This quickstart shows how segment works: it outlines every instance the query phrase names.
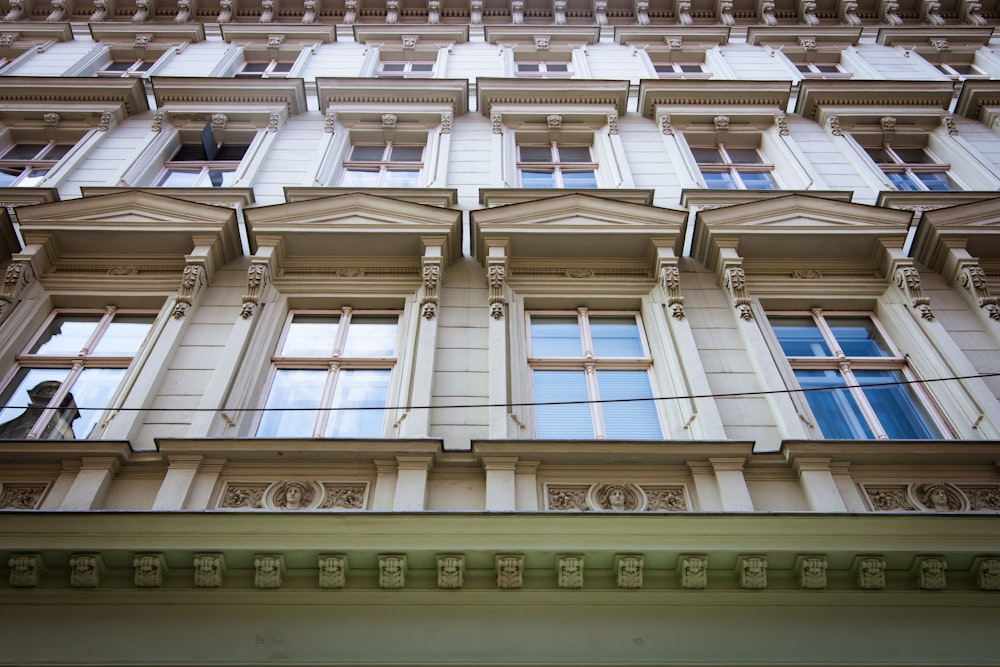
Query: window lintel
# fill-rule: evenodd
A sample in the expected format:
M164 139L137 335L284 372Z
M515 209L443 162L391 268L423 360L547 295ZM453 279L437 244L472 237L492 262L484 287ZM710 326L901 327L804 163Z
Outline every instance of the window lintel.
M735 108L750 112L757 110L773 116L786 110L791 91L791 83L779 81L764 82L731 80L701 80L652 79L640 81L639 109L643 116L654 119L664 112L670 113L672 109L685 110L704 117L721 115L720 108Z

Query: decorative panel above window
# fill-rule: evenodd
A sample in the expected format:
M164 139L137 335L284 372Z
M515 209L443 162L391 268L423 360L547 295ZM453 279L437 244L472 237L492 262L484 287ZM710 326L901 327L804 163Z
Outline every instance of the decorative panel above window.
M524 26L485 26L486 42L500 46L503 59L503 76L550 79L571 78L589 78L589 68L586 61L586 47L598 43L599 29L580 26Z
M308 25L227 23L220 26L224 40L231 45L230 49L212 72L213 76L233 76L246 79L261 78L287 78L300 76L307 59L322 44L333 43L336 39L335 26L314 24Z
M0 74L9 75L14 73L20 64L53 44L73 40L72 27L68 24L37 23L14 25L5 23L0 32Z
M911 54L916 53L926 61L943 76L956 81L991 78L986 63L981 57L992 36L992 29L987 27L955 26L945 26L931 27L906 27L880 28L876 43L903 49Z
M190 44L205 41L204 25L194 23L179 25L160 24L152 25L121 23L89 23L92 38L98 43L93 50L66 73L67 76L87 76L145 78L156 74L174 56Z
M468 27L461 25L365 25L355 24L354 29L355 41L365 45L367 52L360 71L361 76L398 79L421 78L443 78L446 74L447 58L454 46L468 41Z
M691 79L706 78L735 78L721 55L720 46L728 43L730 27L696 26L690 25L682 30L665 26L615 26L615 42L630 47L639 62L641 78Z
M851 79L855 73L846 61L845 54L858 44L862 29L848 26L753 26L748 29L747 43L767 48L771 56L782 59L787 63L795 79Z

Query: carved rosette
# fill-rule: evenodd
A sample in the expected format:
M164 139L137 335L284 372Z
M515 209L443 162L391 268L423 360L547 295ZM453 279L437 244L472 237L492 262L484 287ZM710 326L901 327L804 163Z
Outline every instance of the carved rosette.
M991 295L984 270L977 264L967 264L961 267L958 278L960 285L969 291L980 308L985 310L991 320L1000 321L1000 297Z
M943 556L928 556L917 558L914 566L916 573L918 586L923 590L944 590L946 587L946 578L947 562Z
M922 318L929 321L934 321L934 316L930 308L930 298L922 295L921 283L918 270L912 266L902 266L897 269L895 280L897 285L903 290L914 309L918 310Z
M584 555L580 554L573 555L557 555L556 564L557 583L559 588L568 589L582 589L584 586Z
M425 319L430 320L436 316L439 302L438 290L441 276L441 258L429 258L425 257L423 260L422 273L424 293L421 299L421 314Z
M22 588L31 588L39 585L42 571L44 570L44 561L40 553L13 553L7 562L10 568L9 580L11 587Z
M76 588L94 588L99 587L101 576L106 569L101 555L96 553L88 553L86 554L72 554L69 559L70 581L70 586Z
M498 554L495 558L495 566L498 589L505 590L520 589L523 585L524 557L519 554Z
M680 292L680 273L679 268L675 265L663 265L660 270L660 282L662 289L667 293L667 307L672 317L679 320L684 320L685 315L683 307L684 299Z
M856 564L856 574L858 587L863 590L882 590L885 586L886 580L885 576L886 562L884 558L880 556L864 556L858 558Z
M221 553L200 553L195 555L193 560L194 578L194 586L201 588L217 588L222 586L224 573L226 569L224 555Z
M619 554L615 556L614 572L616 579L616 584L618 588L627 589L640 589L643 585L643 578L644 556L640 554Z
M279 554L257 554L254 558L255 575L254 580L255 588L262 589L273 589L280 588L282 581L282 575L285 568L284 560L284 556Z
M446 589L459 589L463 587L464 583L465 555L461 554L437 554L437 584L439 588Z
M506 263L502 260L497 261L490 261L487 268L487 276L489 291L489 305L490 317L496 321L504 317L506 301L504 294L506 279Z
M766 589L767 585L767 558L764 556L758 556L742 556L738 558L738 573L741 587L745 589Z
M402 589L405 585L406 555L394 554L379 554L378 559L379 587L383 589Z
M681 585L683 589L699 590L707 588L707 578L708 560L706 555L681 555L678 560L678 568L680 576Z
M319 588L330 589L343 588L346 584L346 580L348 569L348 562L346 554L322 554L318 557L319 583Z
M259 304L261 294L269 279L269 272L266 264L253 264L248 268L247 279L247 288L242 297L242 305L240 313L240 317L245 320L253 317Z
M827 583L827 572L828 562L826 556L800 556L797 560L796 564L800 588L805 589L822 589L826 587Z
M9 510L30 510L37 509L48 487L48 483L41 482L37 483L0 483L0 509Z
M744 269L739 266L729 266L725 268L724 279L724 286L729 291L732 298L734 307L736 308L741 319L745 321L751 321L753 317L750 305L750 299L746 292L746 279Z
M204 284L204 280L205 272L204 267L198 264L190 264L185 266L182 274L181 285L175 298L175 303L172 314L175 319L182 319L188 312L198 292Z
M135 555L133 559L134 577L134 586L141 588L157 588L162 586L164 578L164 574L167 568L165 557L162 553L143 553Z

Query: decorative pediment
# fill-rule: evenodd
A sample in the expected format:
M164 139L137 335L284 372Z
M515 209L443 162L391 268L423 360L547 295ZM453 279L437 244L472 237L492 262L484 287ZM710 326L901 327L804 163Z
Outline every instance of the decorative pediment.
M864 80L817 80L801 81L795 112L806 118L822 123L827 115L844 114L854 117L864 116L874 118L894 114L897 110L913 118L927 116L932 122L949 109L953 96L954 84L950 81L896 81L882 80L876 85Z
M721 274L723 260L733 252L749 267L756 261L762 266L793 262L804 268L839 265L848 269L886 272L889 251L902 249L912 216L909 212L797 195L701 211L697 217L692 250L692 256Z
M360 113L370 112L375 108L394 107L394 112L406 112L408 108L415 112L421 111L421 105L447 108L457 115L466 114L468 106L468 81L463 79L371 79L352 77L337 78L317 77L316 83L320 109L325 112L332 110L337 112L352 111Z
M583 194L571 194L534 201L473 211L471 216L471 244L473 255L485 264L491 246L506 245L506 252L511 261L526 260L587 260L626 261L646 265L655 255L654 248L667 248L679 253L686 213L678 210L615 201Z
M504 78L481 78L477 80L478 92L478 109L483 115L490 116L495 107L532 106L541 113L540 107L566 105L600 107L610 107L623 116L626 112L629 85L628 81L585 79L526 79Z
M303 80L279 78L257 79L223 79L211 77L152 77L152 86L157 107L172 107L180 109L187 107L203 107L215 112L223 111L219 105L235 107L224 109L227 115L238 114L241 108L281 108L288 117L305 112L307 108Z
M255 252L262 247L273 247L279 272L287 267L328 267L347 260L368 261L419 266L419 260L423 253L423 239L427 237L447 237L443 244L445 264L461 254L461 212L360 193L317 199L312 199L245 210L251 247Z
M987 200L928 211L923 214L919 223L912 250L913 257L935 271L941 271L950 252L956 249L965 251L972 257L984 262L1000 266L1000 197L996 197Z
M75 199L20 208L18 212L21 232L25 242L25 253L33 254L36 273L42 275L64 266L83 267L90 264L125 266L156 265L181 267L196 247L209 248L209 268L213 269L223 265L241 254L235 212L231 209L189 202L139 191Z
M768 81L699 80L644 80L640 83L639 98L639 110L643 116L654 119L663 113L694 118L709 118L729 110L741 117L749 117L756 111L764 111L773 118L774 114L782 112L787 106L791 91L791 82Z
M990 80L969 80L964 82L955 108L955 113L970 119L979 121L991 127L1000 116L1000 81Z
M283 188L286 202L290 203L330 197L354 193L361 193L394 199L416 204L428 205L446 208L457 206L457 190L450 188L420 188L398 187L394 188L384 187L370 188L340 187L287 186Z
M34 105L46 111L58 111L65 105L69 111L87 114L118 110L122 117L144 112L149 108L142 81L134 79L88 79L85 85L81 85L81 79L69 77L18 77L0 77L0 111L9 105L21 109Z

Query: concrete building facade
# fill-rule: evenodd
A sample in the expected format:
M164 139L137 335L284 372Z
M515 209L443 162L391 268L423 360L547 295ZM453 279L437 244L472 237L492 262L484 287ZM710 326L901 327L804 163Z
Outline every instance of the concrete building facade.
M0 453L0 660L11 665L982 665L998 663L992 635L1000 619L1000 43L1000 8L985 1L765 2L346 0L9 2L0 39Z

